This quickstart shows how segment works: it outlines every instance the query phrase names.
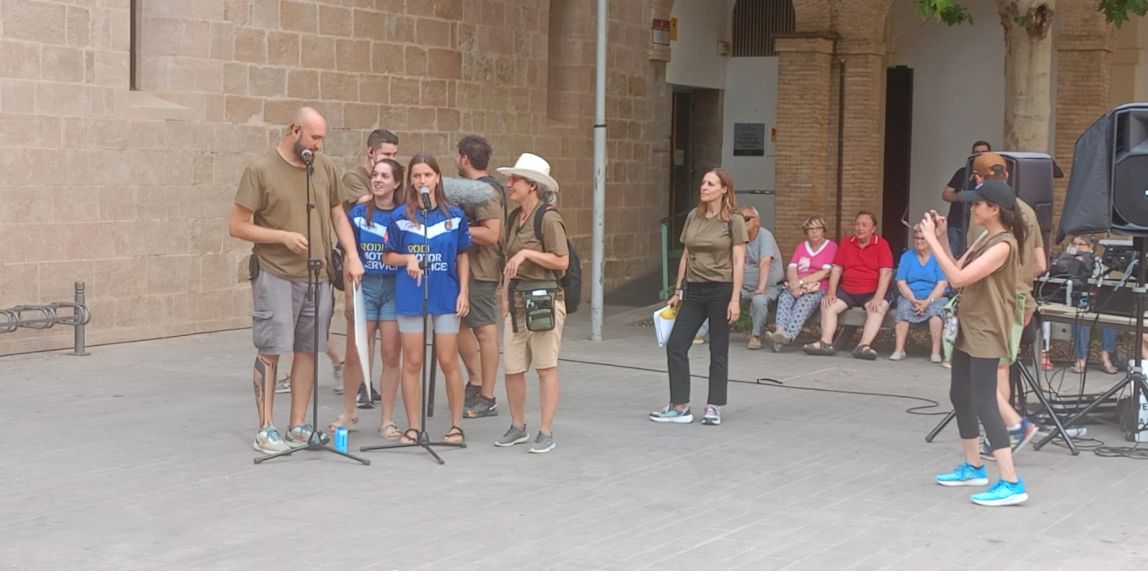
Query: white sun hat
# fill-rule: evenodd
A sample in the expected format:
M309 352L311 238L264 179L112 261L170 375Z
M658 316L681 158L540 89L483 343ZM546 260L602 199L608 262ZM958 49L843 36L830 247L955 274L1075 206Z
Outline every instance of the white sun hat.
M513 167L500 167L496 169L499 173L507 176L516 175L527 179L554 192L558 192L560 186L550 175L550 164L540 156L529 153L522 153Z

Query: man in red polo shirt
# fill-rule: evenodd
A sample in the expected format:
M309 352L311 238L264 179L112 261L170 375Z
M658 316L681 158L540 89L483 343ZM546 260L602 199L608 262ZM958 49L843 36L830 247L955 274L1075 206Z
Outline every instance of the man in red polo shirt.
M804 352L813 355L832 355L836 353L833 343L833 337L837 329L839 314L847 309L864 306L867 316L860 342L852 352L853 357L871 360L877 358L877 353L870 345L878 332L888 309L891 292L889 286L893 271L893 257L888 243L875 234L876 218L871 212L861 211L856 217L854 223L854 235L842 241L835 256L831 273L828 292L821 301L821 340L804 346Z

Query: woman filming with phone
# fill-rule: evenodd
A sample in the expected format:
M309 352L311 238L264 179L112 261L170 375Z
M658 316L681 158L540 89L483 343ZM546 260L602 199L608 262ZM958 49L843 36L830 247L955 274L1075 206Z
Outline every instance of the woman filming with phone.
M1026 229L1015 210L1016 196L1012 188L1002 181L987 181L972 192L970 215L985 231L968 248L960 263L951 255L948 245L946 220L934 211L927 212L920 224L920 231L936 256L937 262L951 286L961 290L954 315L946 329L946 337L953 345L950 392L966 459L951 472L937 475L934 480L942 486L985 486L988 481L980 453L978 420L984 427L992 454L998 465L1000 478L988 490L971 496L972 502L986 506L1018 505L1029 499L1023 482L1016 474L1009 435L996 402L997 366L1002 358L1012 358L1017 349L1011 338L1018 307L1017 287L1018 271L1025 251Z

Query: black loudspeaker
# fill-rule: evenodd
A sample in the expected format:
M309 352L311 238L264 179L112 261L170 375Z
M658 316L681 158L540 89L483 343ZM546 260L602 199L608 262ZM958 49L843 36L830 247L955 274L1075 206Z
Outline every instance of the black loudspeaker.
M1062 178L1063 174L1050 155L1042 153L1003 151L998 153L1005 158L1007 164L1008 180L1019 198L1029 205L1036 214L1047 252L1051 245L1051 231L1054 178ZM969 157L966 167L968 172L972 172L972 167L975 155ZM966 204L966 221L969 216Z
M1148 235L1148 105L1123 106L1114 112L1111 187L1111 226L1113 230L1138 235Z

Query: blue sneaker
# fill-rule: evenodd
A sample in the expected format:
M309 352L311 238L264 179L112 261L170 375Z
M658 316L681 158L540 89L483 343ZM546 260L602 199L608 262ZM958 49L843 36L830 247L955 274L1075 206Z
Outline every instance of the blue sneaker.
M1017 431L1010 430L1010 439L1012 446L1012 450L1014 455L1022 450L1036 435L1039 430L1037 426L1028 419L1028 417L1023 417L1021 426Z
M1009 434L1011 449L1014 456L1024 449L1025 445L1031 442L1033 438L1038 434L1039 427L1030 421L1027 417L1023 417L1020 427L1013 429L1009 429ZM982 458L989 461L995 462L996 460L992 453L990 446L987 439L982 439L981 451L980 453Z
M984 492L972 495L970 499L978 505L994 507L1002 506L1017 505L1024 503L1028 498L1023 481L1019 477L1016 483L1010 483L1001 478L990 488Z
M985 467L975 468L966 462L958 466L951 472L935 476L935 480L939 485L952 487L959 486L980 486L987 485L988 483Z
M667 405L666 407L660 410L649 413L650 420L654 422L665 423L672 423L687 424L693 422L693 416L691 411L688 407L683 410L678 409L671 405Z

